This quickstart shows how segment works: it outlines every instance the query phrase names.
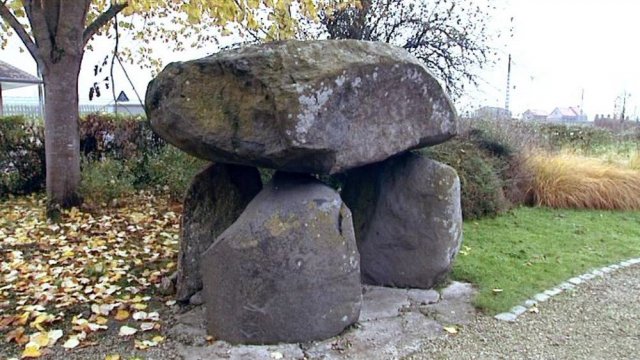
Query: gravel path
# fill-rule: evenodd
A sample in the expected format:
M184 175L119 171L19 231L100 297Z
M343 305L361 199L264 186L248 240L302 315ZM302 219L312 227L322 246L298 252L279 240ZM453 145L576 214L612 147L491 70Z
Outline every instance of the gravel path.
M640 264L630 267L580 285L575 291L569 291L539 305L539 313L526 313L514 323L500 322L491 317L478 317L474 323L463 328L459 334L432 341L417 352L404 359L423 359L640 359Z

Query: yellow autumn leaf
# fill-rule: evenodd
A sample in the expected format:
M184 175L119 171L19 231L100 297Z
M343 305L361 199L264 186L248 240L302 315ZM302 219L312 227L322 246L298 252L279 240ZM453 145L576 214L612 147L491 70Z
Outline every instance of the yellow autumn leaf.
M35 327L40 324L48 320L49 319L49 315L47 314L40 314L42 315L38 315L35 320L30 323L30 325L31 327Z
M38 332L33 334L30 337L30 343L34 343L38 345L39 347L40 348L48 346L50 340L47 332Z
M152 322L144 322L140 324L140 329L143 331L149 331L154 329L156 324Z
M101 316L97 316L95 319L95 322L99 325L106 325L108 323L108 319L105 317Z
M132 305L133 308L137 310L144 310L148 307L147 304L141 303L136 303Z
M134 340L134 347L137 349L142 350L146 350L149 346L149 345L142 341L138 340Z
M26 324L30 316L30 312L25 312L19 316L14 320L13 325L17 325L21 326Z
M153 337L152 340L153 341L159 344L160 343L161 343L166 339L163 336L157 335Z
M49 340L48 346L53 346L63 335L63 331L59 329L54 329L56 330L52 330L47 333Z
M127 336L134 335L136 332L137 334L137 329L124 325L119 330L119 336Z
M122 309L118 309L114 318L119 321L122 321L128 319L130 315L129 311Z
M120 360L121 358L119 354L108 354L110 355L106 355L104 360Z
M80 342L77 336L70 336L69 338L62 346L67 349L72 349L77 347L80 343Z
M445 326L444 325L443 330L450 334L457 334L458 332L458 330L455 325L454 327L453 325L451 326Z
M40 347L38 344L34 343L30 343L28 344L27 344L21 356L21 358L37 358L41 356Z

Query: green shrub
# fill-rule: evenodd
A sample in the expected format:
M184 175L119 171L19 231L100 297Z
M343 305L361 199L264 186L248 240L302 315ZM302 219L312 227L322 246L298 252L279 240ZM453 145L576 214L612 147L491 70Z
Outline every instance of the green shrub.
M611 131L606 129L579 125L570 125L550 123L542 123L538 125L539 132L546 138L550 145L552 150L571 149L589 152L595 148L610 145L615 142L615 136Z
M461 197L463 217L467 220L495 216L509 208L509 203L506 199L503 190L504 183L500 177L498 166L499 162L487 155L478 144L463 138L455 138L445 143L422 150L424 155L453 167L458 173L461 183Z
M141 117L123 116L116 117L108 114L89 114L80 120L80 146L82 154L87 157L98 159L109 157L117 159L129 159L141 157L145 154L149 154L157 152L167 144L159 136L154 133L145 118Z
M144 157L137 165L135 172L138 186L151 186L164 191L168 192L171 197L176 200L181 200L189 186L196 173L201 170L206 163L206 161L189 155L182 151L168 144L156 154Z
M44 129L39 125L20 116L10 116L8 117L0 117L0 198L10 194L26 194L40 190L44 187L45 175Z
M121 198L134 192L134 187L135 177L127 166L121 161L109 158L98 160L92 160L84 157L82 168L82 178L79 190L81 195L86 199L94 202L101 203L108 202L114 199Z
M461 119L461 138L468 138L488 152L498 156L510 156L530 149L549 148L550 144L547 138L538 128L539 124L535 123L517 120L477 120Z

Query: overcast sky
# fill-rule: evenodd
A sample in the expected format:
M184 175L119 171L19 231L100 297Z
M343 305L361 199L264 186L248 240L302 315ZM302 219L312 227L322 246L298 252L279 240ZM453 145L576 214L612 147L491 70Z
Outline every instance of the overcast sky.
M468 94L456 104L462 113L484 105L504 107L507 71L507 57L510 53L513 59L511 85L511 109L516 115L528 109L538 109L550 112L556 107L578 106L582 103L591 120L595 114L613 114L616 99L626 92L632 95L627 100L627 114L640 115L640 46L638 25L640 21L640 0L493 0L498 8L491 21L492 26L505 35L509 34L510 20L513 16L513 37L502 36L492 44L498 49L497 66L479 69L480 87L468 89ZM108 41L94 42L95 51L86 53L80 78L80 92L81 102L88 102L88 89L96 79L93 75L93 65L99 63L114 45ZM17 46L20 41L14 41L7 50L0 51L0 59L13 65L35 74L35 64L26 52L20 53ZM206 49L181 53L172 53L160 48L164 63L200 57L217 50L214 45ZM151 75L149 70L142 70L130 64L127 69L139 94L143 96ZM119 69L116 73L116 89L125 91L132 101L136 97ZM37 96L37 92L33 88L7 91L5 97ZM103 94L101 102L109 101ZM584 100L580 99L584 90Z

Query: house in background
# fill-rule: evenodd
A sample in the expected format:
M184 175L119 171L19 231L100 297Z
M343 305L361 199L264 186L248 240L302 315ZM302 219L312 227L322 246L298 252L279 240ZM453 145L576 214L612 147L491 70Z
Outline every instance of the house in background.
M497 107L483 106L476 110L473 115L473 118L478 119L489 119L498 120L511 119L512 115L510 111L504 108Z
M522 120L527 121L543 121L547 120L549 113L546 111L535 109L529 109L522 114Z
M579 107L557 107L548 115L547 120L555 122L571 123L578 122L587 122L587 116L582 111Z
M36 77L5 62L0 61L0 116L3 116L3 106L2 91L28 86L38 85L42 84L42 81Z

